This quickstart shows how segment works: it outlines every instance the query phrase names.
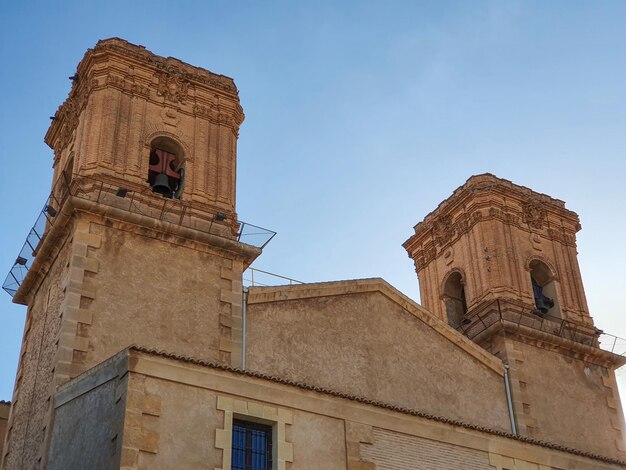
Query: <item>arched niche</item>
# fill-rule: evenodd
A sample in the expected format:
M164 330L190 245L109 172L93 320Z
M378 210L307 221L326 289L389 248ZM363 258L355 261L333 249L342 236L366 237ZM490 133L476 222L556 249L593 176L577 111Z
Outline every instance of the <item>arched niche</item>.
M443 290L443 299L446 312L447 320L450 326L456 329L463 324L467 314L467 306L463 276L461 272L457 271L452 271L447 277L444 283Z
M541 315L547 315L561 319L561 314L557 291L555 275L547 263L538 259L532 259L528 265L533 295L535 303L535 309L534 313Z
M150 143L150 149L147 181L153 191L165 197L170 198L180 199L184 188L185 172L184 166L185 160L185 153L182 145L170 137L166 136L156 136Z

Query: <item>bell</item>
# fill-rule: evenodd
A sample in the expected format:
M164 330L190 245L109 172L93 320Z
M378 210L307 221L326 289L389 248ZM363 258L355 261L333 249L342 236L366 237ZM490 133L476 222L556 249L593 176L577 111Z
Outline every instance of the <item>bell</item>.
M154 183L152 186L152 191L158 193L166 197L172 197L173 190L170 186L168 176L164 173L159 173L156 177Z

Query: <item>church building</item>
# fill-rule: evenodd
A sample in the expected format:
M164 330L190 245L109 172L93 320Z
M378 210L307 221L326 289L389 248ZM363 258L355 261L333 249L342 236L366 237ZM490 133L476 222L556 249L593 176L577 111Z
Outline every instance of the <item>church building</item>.
M0 470L171 469L247 470L557 470L626 468L624 419L614 374L626 358L607 349L587 305L575 248L580 219L563 202L487 173L471 177L411 230L403 245L416 267L422 306L380 278L244 288L243 275L275 233L238 220L236 208L237 139L244 115L233 79L171 58L163 58L117 37L100 41L79 62L68 98L57 110L44 140L54 151L54 174L50 196L3 286L15 302L28 307L12 403L0 402Z

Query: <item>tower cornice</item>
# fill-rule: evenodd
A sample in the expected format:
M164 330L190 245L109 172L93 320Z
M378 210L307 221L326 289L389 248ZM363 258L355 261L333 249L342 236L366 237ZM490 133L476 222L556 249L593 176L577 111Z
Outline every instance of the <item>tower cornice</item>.
M449 197L441 203L420 222L414 226L414 234L402 244L410 255L421 245L433 244L443 246L452 239L466 231L477 222L489 218L498 218L506 223L515 225L524 230L549 239L554 239L575 245L575 235L581 228L578 214L566 208L563 201L535 191L489 173L472 176Z
M72 79L72 86L67 99L58 107L44 140L54 150L56 159L69 142L79 123L79 116L87 104L92 92L105 88L112 88L127 94L173 108L179 112L205 119L220 125L230 127L236 135L245 117L239 101L238 91L233 79L224 75L215 74L203 68L193 66L173 57L161 57L143 47L118 38L109 38L98 42L94 48L87 50Z

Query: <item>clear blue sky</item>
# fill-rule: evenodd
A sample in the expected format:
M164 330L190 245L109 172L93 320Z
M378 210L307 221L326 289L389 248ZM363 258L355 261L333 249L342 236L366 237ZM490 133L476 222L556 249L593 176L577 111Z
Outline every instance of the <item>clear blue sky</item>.
M592 315L602 330L626 337L625 277L626 187L626 2L617 1L430 1L345 1L341 2L257 1L118 1L4 2L0 19L1 154L3 169L0 187L0 272L8 272L50 188L52 152L43 142L49 118L68 94L71 76L84 52L102 38L119 36L161 55L169 55L235 78L246 114L239 141L238 210L241 219L279 232L255 266L305 281L329 280L381 276L414 299L419 295L413 267L401 246L418 221L471 175L487 171L567 201L568 207L580 214L584 229L579 235L580 262ZM3 293L0 297L0 399L10 399L26 311Z

